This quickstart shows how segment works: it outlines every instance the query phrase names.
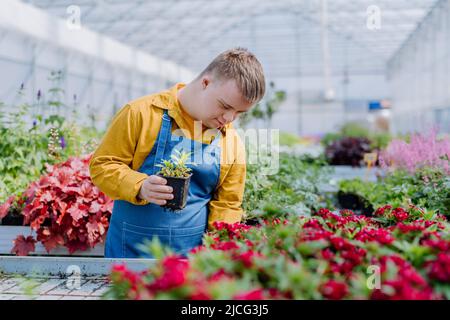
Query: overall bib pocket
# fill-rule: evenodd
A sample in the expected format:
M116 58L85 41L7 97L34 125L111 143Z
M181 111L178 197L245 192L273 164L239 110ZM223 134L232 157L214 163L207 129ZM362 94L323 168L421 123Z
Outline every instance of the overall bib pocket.
M174 251L179 254L186 256L189 251L198 246L202 245L203 236L206 230L205 226L201 225L203 226L184 228L171 228L171 246Z
M162 228L145 227L133 225L123 221L122 236L122 253L123 257L130 258L153 258L150 252L143 251L140 247L147 241L151 241L154 237L158 237L160 242L164 245L169 246L170 244L170 229Z

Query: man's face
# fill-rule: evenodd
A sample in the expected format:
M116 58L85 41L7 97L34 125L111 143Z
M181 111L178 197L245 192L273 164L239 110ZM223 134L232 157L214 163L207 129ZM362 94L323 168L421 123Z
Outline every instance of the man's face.
M237 118L239 114L246 112L252 107L253 103L250 103L245 100L237 86L235 80L218 80L209 75L205 75L200 80L200 84L199 91L197 95L198 99L197 104L195 107L195 118L203 123L203 125L208 128L220 128L233 121Z

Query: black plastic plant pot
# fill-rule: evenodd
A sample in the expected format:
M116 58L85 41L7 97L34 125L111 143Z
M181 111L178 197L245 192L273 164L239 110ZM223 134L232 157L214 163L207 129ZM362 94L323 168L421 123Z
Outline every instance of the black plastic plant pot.
M187 177L171 177L160 175L162 177L167 180L167 185L173 187L173 199L167 200L166 204L161 207L167 208L173 211L177 211L183 209L186 205L190 181L192 174Z
M356 194L352 193L346 193L339 190L337 196L339 204L341 208L360 212L360 214L370 217L373 215L374 209L372 205L364 198Z
M261 225L261 223L259 219L257 218L252 218L245 220L244 224L245 223L246 225L253 226Z
M363 208L362 209L362 215L366 216L367 217L373 217L373 215L374 211L375 211L373 206L370 204L366 204L368 203L364 204Z
M20 214L12 214L10 213L7 215L2 219L0 219L0 225L9 226L22 226L24 221L24 216Z
M362 209L362 205L360 196L357 195L352 193L347 193L340 191L339 191L337 195L338 200L339 204L343 209L356 210L360 210Z

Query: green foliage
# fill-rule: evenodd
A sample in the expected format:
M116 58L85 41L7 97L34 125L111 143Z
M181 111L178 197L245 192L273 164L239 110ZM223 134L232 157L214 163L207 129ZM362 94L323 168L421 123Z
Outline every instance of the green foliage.
M270 216L270 212L274 212L278 215L283 212L287 212L294 211L301 214L309 214L312 209L316 209L328 201L320 191L320 185L326 183L328 175L330 171L321 160L312 161L299 156L281 153L279 161L279 169L277 173L272 175L267 175L261 174L261 168L260 164L247 164L247 174L243 208L246 212L245 218L249 219L261 216L261 212Z
M387 204L398 206L409 202L438 212L445 215L450 215L450 177L446 175L441 169L431 168L423 168L412 175L402 171L395 171L377 182L365 182L360 179L344 180L340 181L339 185L339 189L343 192L356 194L367 200L375 208Z
M192 169L186 166L189 165L195 165L194 163L189 161L190 157L192 153L190 152L186 152L175 149L172 155L170 160L162 160L162 164L157 164L156 166L162 169L157 173L163 176L170 177L188 177L191 173Z
M280 132L279 139L280 139L279 142L281 146L287 146L292 147L300 143L300 140L298 136L297 135L286 132Z
M62 101L64 97L64 91L57 88L63 73L53 71L49 79L53 82L48 94L49 99L45 102L39 90L37 102L32 104L23 101L24 93L23 87L18 93L15 104L8 106L0 102L0 177L0 203L4 202L11 195L20 195L32 181L37 180L46 168L46 164L51 165L64 160L71 156L79 156L93 151L101 134L94 128L80 128L74 121L70 121L60 115L61 109L68 107Z
M275 84L272 82L270 82L269 87L269 91L266 98L261 102L257 103L250 111L240 115L239 118L239 127L245 128L248 124L248 123L254 119L258 119L267 121L269 125L272 118L274 114L278 111L279 107L286 99L286 92L279 90L275 90Z
M365 138L369 139L371 143L371 149L383 149L387 147L392 138L389 133L377 132L373 132L364 127L357 123L350 122L343 125L338 132L334 133L328 133L322 138L321 142L325 147L331 144L335 141L341 139L342 137Z

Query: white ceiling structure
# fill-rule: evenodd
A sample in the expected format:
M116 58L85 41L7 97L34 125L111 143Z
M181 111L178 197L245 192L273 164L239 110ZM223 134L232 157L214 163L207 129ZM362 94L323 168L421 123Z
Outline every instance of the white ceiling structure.
M429 12L440 0L233 0L22 0L63 19L69 17L68 6L75 5L80 8L82 26L144 51L175 62L196 71L202 70L211 59L220 52L231 47L240 46L247 47L256 54L265 66L266 73L272 77L290 77L321 74L325 72L346 72L358 74L384 73L387 63ZM380 14L379 28L369 28L368 23L375 22L377 10Z

